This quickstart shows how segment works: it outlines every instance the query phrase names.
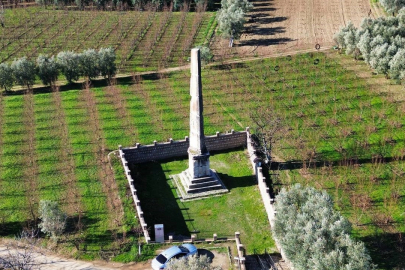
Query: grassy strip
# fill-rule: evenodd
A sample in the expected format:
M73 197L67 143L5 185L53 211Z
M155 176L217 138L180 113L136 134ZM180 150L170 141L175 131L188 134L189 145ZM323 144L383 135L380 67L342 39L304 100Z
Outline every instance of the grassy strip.
M22 120L24 112L23 101L23 96L15 96L6 98L2 101L4 110L2 116L2 143L1 176L1 196L0 211L3 224L5 228L4 234L9 234L13 235L19 231L21 227L21 223L28 219L27 202L28 199L24 182L24 176L23 167L24 165L22 148L24 144L25 140L24 126Z
M82 93L79 91L70 91L62 94L62 105L64 109L69 133L69 139L71 143L75 166L75 173L77 180L77 185L80 192L81 202L83 209L81 220L78 226L83 229L78 246L78 250L77 257L93 258L97 255L100 248L108 246L111 242L111 233L108 232L110 222L106 202L106 194L103 192L98 173L100 169L96 161L96 150L92 140L94 133L89 126L89 116L86 108L85 101L81 97Z

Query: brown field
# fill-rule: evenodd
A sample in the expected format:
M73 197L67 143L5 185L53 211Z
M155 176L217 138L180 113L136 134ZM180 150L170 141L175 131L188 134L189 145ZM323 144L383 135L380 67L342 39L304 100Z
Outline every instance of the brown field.
M222 55L229 54L242 56L267 55L292 51L313 49L317 43L324 47L330 47L334 44L333 37L336 32L351 21L354 25L359 26L363 18L370 16L373 18L380 16L382 13L380 9L370 5L370 0L251 0L254 6L253 11L249 13L241 39L235 42L234 48L230 51L228 48L228 41L217 37L214 40L212 46L217 57Z

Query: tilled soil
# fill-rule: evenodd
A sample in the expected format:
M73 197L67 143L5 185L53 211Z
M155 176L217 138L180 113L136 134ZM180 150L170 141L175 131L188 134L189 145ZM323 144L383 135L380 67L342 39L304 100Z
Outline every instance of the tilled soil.
M351 21L355 26L359 26L364 17L370 17L374 18L381 14L380 9L371 6L369 0L252 0L254 7L252 11L248 14L245 29L240 39L236 41L232 50L228 49L228 41L218 37L214 38L212 46L215 54L217 58L228 57L232 55L245 56L253 56L268 55L276 53L281 53L285 51L309 49L314 48L317 43L322 47L330 47L334 44L333 37L336 32Z

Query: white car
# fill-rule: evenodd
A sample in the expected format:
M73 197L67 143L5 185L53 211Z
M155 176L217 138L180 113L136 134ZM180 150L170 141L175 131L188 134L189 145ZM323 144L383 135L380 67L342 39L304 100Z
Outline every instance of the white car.
M158 255L152 262L152 268L155 270L165 269L165 268L169 262L172 258L178 259L199 253L197 249L194 245L190 244L182 244L184 245L170 247Z

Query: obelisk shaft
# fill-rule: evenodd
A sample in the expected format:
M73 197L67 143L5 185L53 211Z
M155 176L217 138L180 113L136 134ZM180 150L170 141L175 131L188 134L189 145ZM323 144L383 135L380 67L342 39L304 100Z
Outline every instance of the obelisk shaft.
M191 67L190 90L191 99L190 104L190 133L189 140L190 142L189 151L195 154L204 154L208 152L206 148L205 141L204 131L203 116L203 101L202 92L201 71L200 50L197 48L191 50Z
M192 179L211 176L211 172L209 164L209 154L205 144L203 117L203 102L202 93L201 70L200 50L197 48L191 50L191 68L190 91L191 98L190 105L190 124L189 147L188 151L189 155L189 173Z

